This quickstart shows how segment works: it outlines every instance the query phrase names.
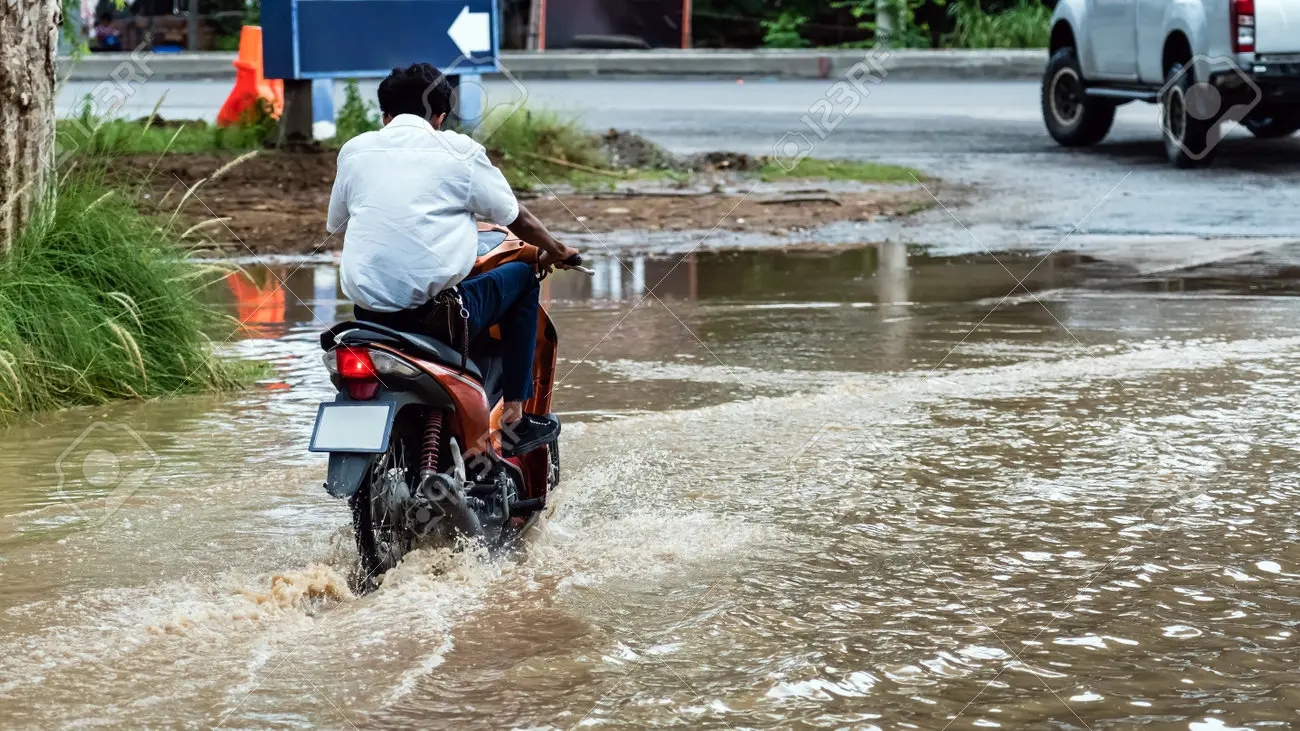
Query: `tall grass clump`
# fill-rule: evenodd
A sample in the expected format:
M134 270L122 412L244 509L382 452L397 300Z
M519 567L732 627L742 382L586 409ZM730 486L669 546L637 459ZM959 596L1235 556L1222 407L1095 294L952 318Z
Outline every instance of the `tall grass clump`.
M221 272L190 262L167 225L141 215L129 200L103 182L103 172L82 168L65 173L57 192L7 250L0 251L0 421L10 420L13 415L66 406L101 403L112 399L157 397L180 393L239 387L239 366L213 357L211 335L224 336L225 318L196 295Z
M1044 48L1049 46L1051 9L1037 0L1017 0L1008 7L999 11L986 10L979 0L959 0L948 7L954 29L946 37L946 46L956 48Z
M57 136L58 148L68 154L86 157L108 157L133 154L194 153L208 153L220 151L259 149L275 133L277 123L268 104L263 101L247 112L240 123L223 128L198 120L186 120L182 122L168 122L157 117L157 107L149 117L137 120L95 116L88 98L76 115L57 121Z
M494 110L475 132L493 160L501 169L512 186L521 190L533 189L539 179L544 182L565 181L581 183L604 177L605 181L622 175L608 169L609 163L596 140L573 121L563 119L553 112L519 109L512 112Z

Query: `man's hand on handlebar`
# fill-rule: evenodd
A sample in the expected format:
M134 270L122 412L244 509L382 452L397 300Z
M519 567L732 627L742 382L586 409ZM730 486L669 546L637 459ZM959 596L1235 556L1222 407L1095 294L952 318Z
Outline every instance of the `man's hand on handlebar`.
M563 244L558 244L561 250L558 252L543 250L539 258L539 264L543 266L554 267L562 269L569 269L581 264L582 258L578 250Z
M538 269L544 274L549 274L554 268L567 269L581 268L582 258L577 249L560 244L562 256L558 255L546 250L541 251L538 261Z

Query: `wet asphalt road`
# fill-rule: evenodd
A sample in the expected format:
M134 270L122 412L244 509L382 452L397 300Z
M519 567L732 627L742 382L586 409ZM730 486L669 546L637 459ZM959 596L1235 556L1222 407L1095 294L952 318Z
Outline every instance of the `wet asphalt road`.
M1050 249L1082 222L1063 248L1104 252L1118 259L1127 248L1134 263L1145 249L1165 262L1171 248L1185 250L1198 261L1215 252L1254 247L1246 242L1193 242L1150 237L1300 237L1300 137L1264 143L1239 130L1227 138L1213 168L1194 171L1174 171L1164 160L1155 106L1137 103L1121 108L1113 132L1101 146L1087 150L1063 150L1047 135L1040 117L1038 84L1025 82L891 83L886 79L813 151L816 156L861 158L909 165L945 181L935 193L947 205L922 215L898 232L901 238L945 250ZM676 150L703 151L720 147L770 155L776 142L792 130L814 139L800 119L832 86L817 82L779 82L735 84L643 82L635 84L590 84L586 94L576 100L564 85L530 85L531 100L580 113L587 126L633 128Z
M724 149L766 155L789 132L816 141L815 156L859 158L912 166L944 181L935 191L942 204L885 235L931 246L937 252L1074 249L1153 271L1281 246L1300 237L1300 137L1264 143L1239 130L1225 139L1213 168L1178 172L1164 162L1154 106L1136 102L1120 109L1113 132L1101 146L1086 150L1062 150L1047 136L1040 118L1038 84L1030 82L905 82L886 79L857 104L824 140L818 140L800 119L833 88L833 82L807 81L549 81L529 82L520 90L502 81L488 84L488 101L510 104L522 93L532 108L548 108L575 116L590 129L615 128L639 132L680 153ZM154 82L142 85L125 110L126 115L145 115L166 90L163 116L212 118L229 85L224 82ZM89 84L69 84L59 99L64 111L94 86ZM373 99L373 82L362 88Z

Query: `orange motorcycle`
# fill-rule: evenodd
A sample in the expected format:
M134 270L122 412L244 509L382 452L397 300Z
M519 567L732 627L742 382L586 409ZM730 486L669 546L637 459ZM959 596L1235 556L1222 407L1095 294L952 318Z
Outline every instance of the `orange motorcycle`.
M309 450L329 453L326 491L349 502L361 566L361 588L366 589L414 548L431 545L463 545L467 541L479 541L494 549L511 546L538 517L559 480L560 464L556 438L519 454L511 450L512 436L499 428L501 363L499 331L494 326L461 349L427 335L403 332L370 322L350 321L334 325L321 335L325 365L338 392L334 401L320 404ZM525 405L525 412L553 420L557 437L558 421L549 409L555 376L557 334L548 314L541 308L533 369L534 395ZM515 261L537 264L540 251L499 227L479 225L479 253L472 275Z

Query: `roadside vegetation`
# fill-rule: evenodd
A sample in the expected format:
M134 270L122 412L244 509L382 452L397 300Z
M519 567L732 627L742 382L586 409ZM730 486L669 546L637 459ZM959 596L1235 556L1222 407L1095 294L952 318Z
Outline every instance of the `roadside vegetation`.
M276 122L265 108L249 116L243 124L222 128L200 120L165 120L157 114L164 98L148 117L136 120L97 117L93 113L88 99L75 116L57 120L57 148L66 161L75 157L99 158L138 154L162 155L169 153L207 153L225 151L245 151L262 147L264 141L274 133Z
M157 220L141 215L121 191L105 184L103 169L80 159L63 175L56 196L47 201L8 250L0 252L0 424L20 414L68 406L100 403L115 399L142 399L182 393L238 388L259 372L250 365L215 357L211 337L228 332L234 324L197 296L226 270L189 261L174 220Z
M604 134L592 134L575 120L544 109L496 110L471 133L480 139L516 190L563 184L581 190L595 190L633 181L689 182L693 175L703 172L726 172L756 176L762 180L803 179L847 180L871 183L912 182L912 169L870 162L807 158L790 172L771 159L732 153L677 156L636 135L611 130ZM60 147L83 157L99 159L136 155L244 153L262 149L275 134L275 120L262 112L243 124L221 129L201 121L166 121L155 112L140 120L97 120L84 110L78 117L59 121ZM377 105L363 100L356 82L347 83L343 102L336 115L336 136L319 144L322 150L337 149L354 136L381 128Z
M1050 8L1035 0L830 0L782 0L779 4L759 0L697 0L693 5L692 30L696 47L729 48L764 47L778 49L802 48L867 47L882 43L897 48L1024 48L1047 47ZM888 16L889 23L880 22L882 13Z
M501 169L513 187L520 190L529 190L541 183L565 182L580 187L607 185L635 174L614 169L596 141L574 121L564 119L551 112L522 109L510 114L498 115L497 119L489 118L481 127L489 133L484 141L489 155Z
M764 33L762 42L763 46L769 48L802 48L810 46L811 42L801 35L800 30L808 23L808 16L787 10L783 10L774 19L759 21Z
M1049 25L1052 11L1044 4L1031 0L1020 0L1001 12L987 13L981 6L979 0L960 0L950 6L950 16L953 22L953 30L948 34L947 46L955 48L1047 48L1050 38Z
M336 126L336 136L332 141L335 146L339 146L356 136L365 132L377 130L382 126L379 111L376 104L363 101L358 84L354 79L346 83L344 102L337 111L335 116Z
M850 160L831 160L811 158L805 158L789 170L773 161L767 161L758 170L761 180L768 181L798 179L815 179L841 181L853 181L871 183L913 183L917 180L926 180L925 176L910 168L892 165Z

